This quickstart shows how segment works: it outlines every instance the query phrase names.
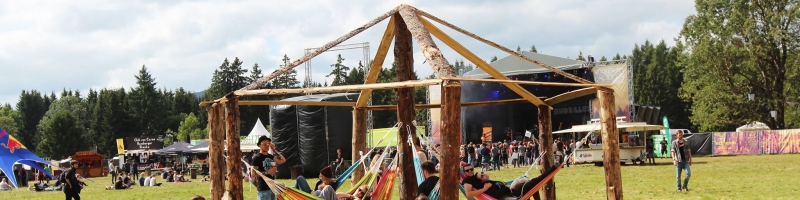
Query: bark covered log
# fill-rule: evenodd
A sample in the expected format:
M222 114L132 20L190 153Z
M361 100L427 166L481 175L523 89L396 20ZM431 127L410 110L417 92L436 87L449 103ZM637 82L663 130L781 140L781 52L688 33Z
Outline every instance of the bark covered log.
M554 165L554 160L553 156L555 152L553 152L553 148L552 122L551 109L547 106L538 106L539 134L540 152L546 152L542 156L540 163L541 168L542 172ZM551 200L556 198L556 192L555 188L554 179L552 179L542 188L544 200L545 199Z
M460 166L459 153L459 147L462 141L461 128L461 85L457 82L453 81L443 86L441 95L442 99L441 119L441 140L442 142L440 150L442 154L441 159L440 175L442 183L459 183L459 170ZM460 193L458 184L440 184L440 199L458 199Z
M240 120L240 116L238 104L238 97L231 95L226 96L227 101L225 106L226 112L226 120L227 166L228 184L229 182L228 190L232 199L239 200L243 200L243 173L241 159L242 157L240 147L240 130L239 126Z
M614 93L613 89L604 88L598 91L598 97L601 104L600 114L601 122L601 128L603 151L603 161L606 180L607 199L623 199L621 172L620 166L619 139L619 134L616 121L616 109Z
M359 152L360 151L366 152L367 117L367 113L365 108L356 108L352 111L353 113L353 121L352 144L352 160L354 161L361 158ZM355 185L364 175L364 168L362 168L366 165L362 163L353 171L351 179L351 185ZM366 154L363 156L369 156L369 154Z
M225 161L223 156L225 127L224 117L221 104L216 103L207 107L208 116L209 136L210 140L209 145L209 170L210 188L211 194L210 199L214 199L216 200L221 199L225 190L225 174L224 169Z
M399 172L399 187L401 200L410 200L415 199L417 192L417 184L415 170L413 163L413 153L409 145L408 140L408 135L414 135L415 127L411 125L414 118L414 88L396 88L397 100L397 120L403 125L399 128L398 135L398 146L399 160L398 164ZM396 24L395 22L395 39L394 52L396 76L396 81L406 81L414 79L413 68L413 51L411 34L406 26L404 19L395 13Z

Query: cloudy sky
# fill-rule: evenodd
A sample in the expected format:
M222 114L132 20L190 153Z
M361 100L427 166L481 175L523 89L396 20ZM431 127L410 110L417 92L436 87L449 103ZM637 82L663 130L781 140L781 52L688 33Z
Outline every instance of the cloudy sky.
M302 56L306 48L318 47L342 35L400 4L409 4L490 40L513 49L520 45L526 51L534 43L540 53L573 58L581 51L586 55L611 57L617 52L629 54L635 43L663 40L672 45L686 16L694 13L694 2L687 0L614 0L594 1L563 0L557 1L533 0L444 0L432 1L400 0L370 1L366 0L334 1L319 0L289 1L40 1L0 1L0 103L16 104L21 90L54 91L58 94L63 88L81 91L85 95L89 88L123 87L128 88L135 85L134 75L145 64L158 83L158 87L171 89L182 87L194 91L204 90L210 85L212 72L227 58L239 57L248 69L256 62L266 73L280 66L284 53L294 60ZM337 54L342 53L346 65L356 65L363 55L359 49L325 53L311 61L313 79L319 82L332 81L326 77ZM493 56L503 57L504 53L440 26L450 35L480 56L488 60ZM374 55L388 19L350 40L344 44L367 42L371 45L370 54ZM416 70L420 76L431 75L432 71L417 48L415 55ZM439 45L450 62L462 58L445 46ZM298 79L303 80L305 72L301 66Z

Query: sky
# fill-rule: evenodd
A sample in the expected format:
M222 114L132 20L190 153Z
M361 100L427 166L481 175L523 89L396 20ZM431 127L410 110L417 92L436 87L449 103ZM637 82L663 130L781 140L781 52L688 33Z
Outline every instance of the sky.
M135 75L142 66L146 66L157 82L157 87L173 90L179 87L192 91L203 91L210 85L213 72L226 59L239 58L247 70L257 63L266 74L279 67L284 53L293 61L303 56L306 49L320 47L401 4L408 4L508 48L527 50L534 44L540 53L557 56L575 58L582 52L599 60L601 56L612 57L617 53L629 55L635 44L663 41L673 46L686 17L695 13L694 2L687 0L585 0L546 1L542 0L445 0L433 1L399 0L373 1L364 0L336 1L319 0L283 1L246 0L238 1L106 1L96 0L74 1L30 1L0 1L0 104L9 103L15 105L22 90L54 91L58 95L63 89L80 91L85 96L89 89L135 87ZM338 54L343 55L345 65L354 66L365 57L362 49L325 52L310 61L312 79L317 82L331 82L333 77L324 77L330 72ZM493 56L504 58L507 54L440 25L447 34L487 61ZM387 25L387 19L343 43L347 44L369 42L369 57L374 57L381 37ZM421 78L433 73L415 42L414 66ZM435 40L450 63L463 58L439 41ZM304 66L298 66L298 79L302 81L306 74ZM389 52L384 67L389 66L393 57Z

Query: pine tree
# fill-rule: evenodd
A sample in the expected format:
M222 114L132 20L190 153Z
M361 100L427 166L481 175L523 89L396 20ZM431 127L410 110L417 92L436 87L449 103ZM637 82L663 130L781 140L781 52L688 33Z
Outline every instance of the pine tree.
M133 130L142 135L152 135L161 134L153 122L166 118L162 109L160 95L156 88L157 83L144 65L143 65L136 76L137 87L131 89L128 99L129 106L127 111L133 119L134 127L129 127Z
M617 54L611 59L614 60L621 60L622 58L619 53L615 53Z
M531 45L530 52L537 53L538 53L537 49L536 49L535 45Z
M44 97L37 91L32 89L30 92L23 90L16 107L20 115L22 123L16 136L16 138L25 145L29 147L30 150L36 152L36 146L33 145L37 137L39 123L50 107L45 107ZM54 98L54 93L50 95Z
M497 61L499 59L495 56L493 56L490 61L490 63L493 62Z
M603 62L601 61L607 61L607 58L604 56L603 55L599 61Z
M518 52L522 51L521 50L520 46L518 46L516 50Z
M336 63L330 66L334 68L333 69L330 74L326 75L326 77L328 77L333 76L333 80L331 84L333 86L341 85L345 84L346 79L347 75L347 71L351 69L341 63L346 59L343 59L340 53L337 57Z
M579 51L579 54L577 58L576 59L576 60L585 61L586 61L586 60L583 55L582 51Z

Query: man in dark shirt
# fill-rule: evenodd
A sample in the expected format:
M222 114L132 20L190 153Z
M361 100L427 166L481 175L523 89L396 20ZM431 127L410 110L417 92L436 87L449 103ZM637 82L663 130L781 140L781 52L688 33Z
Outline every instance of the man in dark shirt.
M282 164L287 160L279 153L269 138L265 136L261 136L258 140L257 144L260 149L259 153L254 155L251 164L253 169L260 172L270 179L274 179L273 174L277 172L277 165ZM257 187L257 200L275 200L276 197L263 178L262 178L254 171L250 172L254 182ZM269 154L270 148L276 155Z
M419 185L418 189L418 193L417 195L423 194L426 196L430 196L430 194L433 190L436 185L439 181L439 177L434 175L439 172L436 170L435 165L432 161L426 161L422 163L421 167L422 173L425 178L425 180Z
M66 184L64 186L63 190L65 194L66 199L69 200L73 199L78 200L80 200L79 192L81 187L82 187L77 179L76 175L76 171L78 166L78 162L74 160L70 162L71 166L71 167L66 173L62 178Z
M462 181L462 185L464 186L466 193L466 198L474 198L478 196L488 190L492 183L483 183L475 174L473 166L469 164L462 165L462 168L466 176Z
M689 192L688 184L691 173L690 167L692 163L691 151L688 145L684 140L682 131L678 130L676 134L678 140L672 141L672 153L673 163L676 168L676 181L678 189L678 193L683 190ZM686 175L682 186L681 183L681 179L680 177L682 170L686 170Z
M476 157L475 154L476 153L475 150L474 144L470 143L467 148L467 153L469 154L465 155L468 157L468 163L473 164L471 165L476 165L475 158Z

